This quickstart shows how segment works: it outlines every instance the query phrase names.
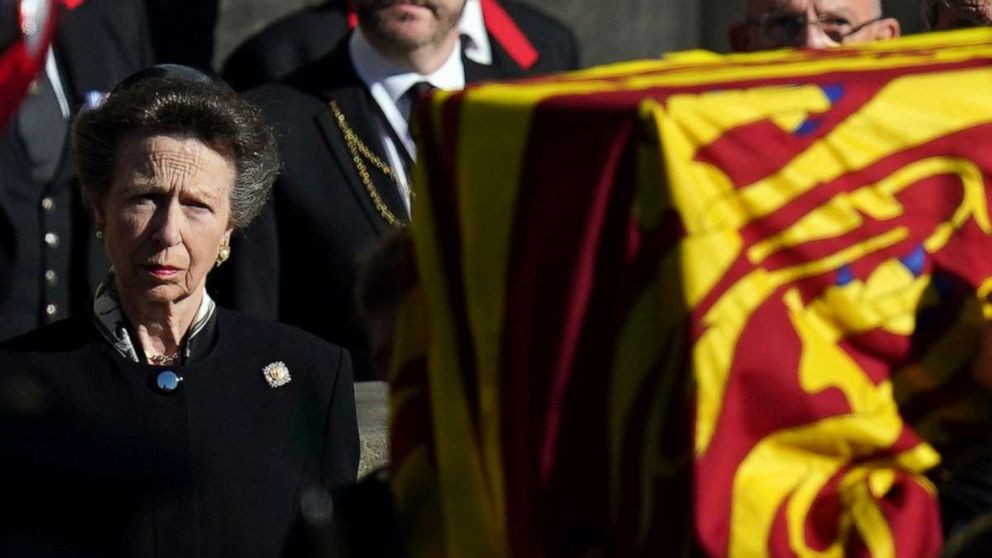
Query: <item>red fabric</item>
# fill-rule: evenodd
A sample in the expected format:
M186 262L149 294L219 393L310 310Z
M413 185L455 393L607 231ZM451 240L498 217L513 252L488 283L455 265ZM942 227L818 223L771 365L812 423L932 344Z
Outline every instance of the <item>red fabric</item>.
M538 59L538 53L532 44L506 12L495 0L480 0L486 27L490 34L507 52L514 61L524 70L530 69Z
M352 1L348 0L346 3L347 21L349 29L354 29L357 25L358 21L356 12Z
M992 155L986 148L992 124L975 125L891 155L820 184L738 230L743 245L738 258L692 309L684 307L685 294L675 269L687 232L678 212L639 193L645 179L664 180L638 152L657 138L644 132L641 104L647 98L669 106L672 94L798 83L821 85L833 104L792 131L767 121L747 122L727 131L698 152L698 159L728 175L732 188L745 188L799 157L877 95L881 86L908 74L988 66L988 59L974 58L934 64L765 78L741 71L742 80L637 89L630 75L552 78L568 84L594 79L613 84L615 89L577 94L567 88L532 105L521 165L505 178L518 181L514 207L498 218L511 220L504 289L505 305L497 360L499 463L482 475L501 476L506 556L534 558L595 554L640 557L674 554L723 556L729 552L735 477L756 444L777 432L852 413L852 404L839 388L810 393L797 375L804 347L783 295L794 288L806 306L846 274L864 280L887 259L912 257L922 241L962 204L960 180L949 174L926 177L893 194L904 214L882 221L864 213L862 227L846 234L809 240L754 263L747 250L803 219L836 196L876 182L911 163L933 157L955 157L974 162L988 178ZM487 223L461 205L473 194L458 178L474 170L458 155L484 156L459 149L460 119L471 102L490 103L459 92L433 108L420 104L422 134L420 158L430 182L431 238L417 237L437 251L437 268L422 274L444 283L448 295L441 310L451 314L453 347L444 356L459 364L469 422L476 433L469 450L481 455L483 425L495 419L479 406L478 365L465 298L477 285L465 271L466 251L487 248L472 235ZM759 267L772 272L823 257L896 227L907 230L905 240L863 255L844 267L794 279L754 308L733 346L721 411L706 453L694 456L693 345L708 326L706 316L722 295ZM894 444L846 465L818 492L812 509L801 525L786 514L793 493L768 511L773 522L760 545L774 556L793 556L789 529L802 528L802 543L822 552L840 538L848 555L864 556L868 549L856 531L842 535L846 509L839 482L853 467L874 466L870 461L910 450L921 442L907 425ZM941 543L937 503L917 477L898 470L891 490L871 496L891 528L898 557L936 555ZM908 269L938 278L952 277L961 288L942 296L941 311L956 310L992 272L992 239L969 221L942 248ZM910 338L879 327L837 342L873 383L884 382L894 369L919 360L945 322L920 320ZM614 367L639 332L653 350L637 366L643 377ZM623 401L612 401L616 370L628 393ZM706 64L706 71L741 69L751 63ZM662 215L642 220L639 208L656 206ZM661 65L636 77L669 73L673 66ZM396 436L418 436L420 426L403 431L393 422ZM440 534L424 533L423 542L439 541ZM930 402L919 396L912 402L921 408ZM810 53L809 58L841 55ZM419 487L402 488L415 495Z
M697 477L708 479L696 487L696 525L706 553L720 556L728 546L727 524L711 521L731 505L734 475L740 462L752 449L751 443L778 430L811 422L817 416L829 416L849 412L846 401L836 392L829 390L811 397L787 371L795 368L780 366L784 362L799 362L798 343L793 332L774 326L787 320L787 310L781 301L785 292L796 284L783 286L752 318L740 338L724 400L724 410L709 451L696 463ZM938 223L948 221L960 188L953 183L930 179L898 193L897 199L906 209L898 221L912 232L909 238L895 246L868 255L851 266L860 278L886 258L908 255ZM893 172L907 161L950 154L974 161L984 168L992 161L982 146L991 129L987 126L979 126L931 142L883 160L861 172L857 183L870 183ZM989 238L967 224L943 250L931 255L928 270L935 268L975 284L992 272L992 263L961 252L986 253L991 248ZM764 220L753 223L742 231L749 246L764 237L761 230L779 230L821 203L817 197L809 196L800 198ZM794 260L812 261L844 243L895 227L893 220L881 225L866 217L864 229L847 237L795 247L786 256ZM889 362L903 360L909 356L893 353L891 349L909 350L909 344L880 344L878 333L872 346L848 345L852 354L884 359ZM894 533L900 546L912 543L922 548L940 543L940 533L910 519L889 522L896 529L904 521L922 529L914 543L899 532ZM902 509L914 514L935 513L935 507L915 511L911 504L924 501L907 480L906 487L912 498L906 506L893 504L892 513ZM724 291L749 269L744 257L712 292ZM849 175L819 186L816 191L829 194L850 189L852 182ZM817 285L833 282L836 276L830 273L801 281L815 293ZM768 414L754 410L753 401L776 401L776 413ZM710 307L709 300L696 309L695 323L700 323ZM901 439L892 451L902 451L912 445ZM717 157L723 167L741 161ZM773 270L778 263L771 259L765 266ZM900 555L921 555L912 550Z
M16 110L23 96L33 79L42 68L47 50L44 46L50 42L56 16L55 10L51 9L44 33L44 38L36 52L29 52L23 40L19 40L4 51L0 53L0 130L2 130L8 119ZM75 0L78 4L83 0Z
M494 0L480 0L486 28L492 36L521 68L525 70L529 69L535 64L539 57L536 49L502 7ZM358 23L357 15L352 1L348 0L346 6L348 26L353 29ZM61 0L65 3L81 4L83 0Z

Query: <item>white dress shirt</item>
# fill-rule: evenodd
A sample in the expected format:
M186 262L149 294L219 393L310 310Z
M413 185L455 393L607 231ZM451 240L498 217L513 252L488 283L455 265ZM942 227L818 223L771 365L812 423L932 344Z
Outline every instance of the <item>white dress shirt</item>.
M459 25L460 33L464 39L463 46L465 56L476 63L487 66L492 64L492 51L488 33L486 29L482 9L479 0L467 0L462 15Z
M416 83L426 81L436 88L446 90L457 90L465 87L465 74L462 59L462 41L457 42L453 51L441 67L430 75L422 75L395 65L373 47L358 26L350 38L350 57L358 75L367 87L385 119L385 123L379 118L374 119L380 128L380 137L390 165L397 179L399 189L409 214L410 208L410 177L406 173L400 149L405 149L412 161L416 159L416 148L407 122L413 105L405 93ZM480 64L487 65L492 64L492 52L478 0L467 0L459 25L459 30L464 38L465 56ZM381 127L387 124L390 126L402 145L397 145L389 131Z

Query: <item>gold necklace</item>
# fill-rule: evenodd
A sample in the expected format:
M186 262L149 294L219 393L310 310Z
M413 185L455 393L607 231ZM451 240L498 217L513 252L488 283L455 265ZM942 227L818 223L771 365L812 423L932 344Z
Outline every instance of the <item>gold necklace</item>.
M175 363L179 358L179 353L178 351L172 354L155 354L145 353L146 358L150 364L157 366L162 366Z
M330 106L337 124L342 134L359 176L377 211L388 224L397 229L403 228L406 224L392 213L383 200L370 175L363 158L385 175L398 187L399 183L391 167L369 149L351 128L336 101L332 101ZM415 199L415 195L411 188L410 195L411 201Z

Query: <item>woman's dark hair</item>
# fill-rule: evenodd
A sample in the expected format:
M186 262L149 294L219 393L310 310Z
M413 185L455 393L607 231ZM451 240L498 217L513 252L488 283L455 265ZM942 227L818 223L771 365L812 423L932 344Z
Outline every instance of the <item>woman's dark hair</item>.
M273 132L258 108L242 98L222 81L185 66L161 65L140 71L118 84L105 100L94 102L92 107L82 111L76 120L73 132L73 148L77 171L86 201L92 204L107 193L112 183L119 148L123 139L134 134L164 134L195 138L212 147L227 150L234 159L236 174L230 197L232 227L240 228L248 224L263 208L279 169L279 160Z

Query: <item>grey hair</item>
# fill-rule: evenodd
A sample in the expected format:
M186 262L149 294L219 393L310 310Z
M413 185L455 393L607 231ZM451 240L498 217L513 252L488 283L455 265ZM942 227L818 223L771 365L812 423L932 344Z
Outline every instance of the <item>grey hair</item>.
M161 134L195 138L233 157L236 174L230 197L232 227L242 228L259 214L267 201L280 166L276 141L271 126L265 121L260 109L245 100L224 83L187 68L177 71L172 68L156 71L143 70L117 86L101 104L80 113L74 125L72 146L76 168L86 202L92 205L102 199L110 189L122 139L138 134Z

